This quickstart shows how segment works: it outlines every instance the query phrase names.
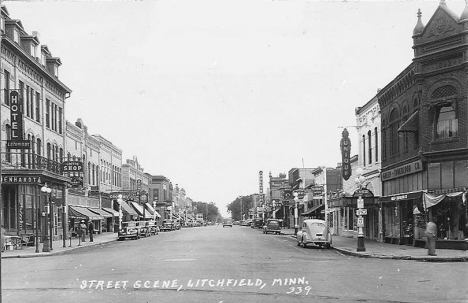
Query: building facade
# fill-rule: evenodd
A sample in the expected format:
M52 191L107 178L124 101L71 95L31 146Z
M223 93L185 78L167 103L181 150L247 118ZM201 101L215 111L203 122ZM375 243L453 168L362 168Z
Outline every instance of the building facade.
M382 90L377 95L382 117L382 195L383 225L384 239L389 242L403 244L424 245L424 233L426 221L436 217L439 232L437 246L441 247L448 246L466 249L466 208L465 197L468 184L468 135L467 74L468 60L465 55L468 50L466 28L468 24L468 8L465 8L460 17L449 9L442 0L427 24L423 25L420 11L413 33L413 43L414 55L413 62Z
M65 147L65 123L64 116L66 100L72 91L59 79L58 69L62 65L60 58L54 57L48 47L40 44L39 35L36 31L30 34L25 31L20 20L10 18L6 6L1 6L0 30L2 34L0 83L2 91L1 98L1 112L0 149L2 164L1 198L3 203L2 220L7 234L17 235L22 234L36 235L35 239L42 242L52 232L52 237L62 237L66 228L66 191L69 178L62 174L61 163L63 159ZM53 189L50 194L45 194L40 190L46 187Z

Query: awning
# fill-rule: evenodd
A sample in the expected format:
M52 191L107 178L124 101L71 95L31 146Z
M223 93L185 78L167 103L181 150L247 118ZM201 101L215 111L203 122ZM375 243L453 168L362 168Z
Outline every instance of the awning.
M145 218L146 219L151 219L152 217L152 216L150 212L144 210L143 207L136 202L131 202L131 204L138 214L140 216Z
M92 212L85 207L73 206L69 205L69 210L68 217L73 219L77 219L88 220L88 219L93 220L101 220L104 218L103 217L97 214Z
M101 208L105 211L111 214L115 217L119 217L119 212L114 210L110 208Z
M124 201L122 201L121 204L122 212L127 214L131 216L138 216L137 212L129 205Z
M398 132L417 132L419 129L419 120L418 111L415 111L400 127L398 130Z
M423 198L424 203L423 204L425 209L427 209L438 204L439 203L447 197L455 197L462 196L463 199L465 194L464 192L453 192L455 193L450 193L439 195L435 195L427 193L424 193Z
M313 206L313 207L300 215L305 216L309 215L319 209L325 206L323 205L325 204L318 204L320 205Z
M88 208L91 212L95 213L103 217L104 218L112 218L113 216L113 215L99 208Z
M149 211L152 216L154 215L155 209L150 205L152 204L147 203L143 204L146 206L146 210Z

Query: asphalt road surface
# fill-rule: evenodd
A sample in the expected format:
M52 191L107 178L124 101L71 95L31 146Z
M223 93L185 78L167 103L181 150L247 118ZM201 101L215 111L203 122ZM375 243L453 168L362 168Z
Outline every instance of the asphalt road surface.
M169 232L162 232L158 235L138 240L128 240L74 251L64 255L38 258L2 259L2 302L167 302L171 303L188 302L218 303L281 302L468 302L468 263L433 263L399 260L386 260L345 256L333 250L298 247L291 236L265 235L259 230L240 226L226 227L216 226L190 228Z

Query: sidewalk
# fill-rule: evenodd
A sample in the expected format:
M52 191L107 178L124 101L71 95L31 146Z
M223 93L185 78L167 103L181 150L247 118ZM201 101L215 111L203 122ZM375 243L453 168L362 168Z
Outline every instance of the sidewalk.
M106 233L94 235L93 242L89 242L89 234L86 238L86 242L79 243L78 238L72 238L70 247L70 239L67 239L65 243L66 247L63 247L63 240L54 240L52 243L52 247L53 249L49 252L42 252L43 243L39 243L39 252L36 253L36 246L25 246L21 249L13 250L7 250L1 253L1 258L20 258L43 257L57 255L62 254L74 250L92 246L95 245L102 245L107 243L112 242L117 240L117 233L107 232Z
M360 257L371 258L389 259L412 260L434 262L468 262L468 251L461 250L441 249L436 249L437 256L427 256L427 249L415 247L407 245L388 244L366 239L364 244L366 251L362 252L357 252L357 238L351 238L339 236L333 236L331 248L343 254ZM290 237L295 238L294 229L283 229L282 234Z

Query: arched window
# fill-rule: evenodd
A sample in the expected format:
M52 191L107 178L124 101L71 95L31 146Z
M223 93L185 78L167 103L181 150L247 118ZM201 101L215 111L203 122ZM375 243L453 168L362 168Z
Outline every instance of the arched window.
M458 129L457 96L457 91L455 87L451 85L446 85L436 89L431 95L431 101L430 116L433 121L433 129L434 139L444 139L458 137Z
M372 143L371 145L372 139L372 134L370 129L367 134L368 136L368 163L371 164L372 162Z
M379 144L378 137L378 131L377 127L374 128L375 142L375 161L378 162L379 160L379 152L378 148Z
M366 161L366 139L364 134L362 137L362 152L363 156L362 163L365 167Z
M399 150L399 138L398 134L399 122L399 114L397 109L393 109L391 112L390 117L390 129L389 127L390 135L389 133L390 139L390 156L393 156L398 154Z

